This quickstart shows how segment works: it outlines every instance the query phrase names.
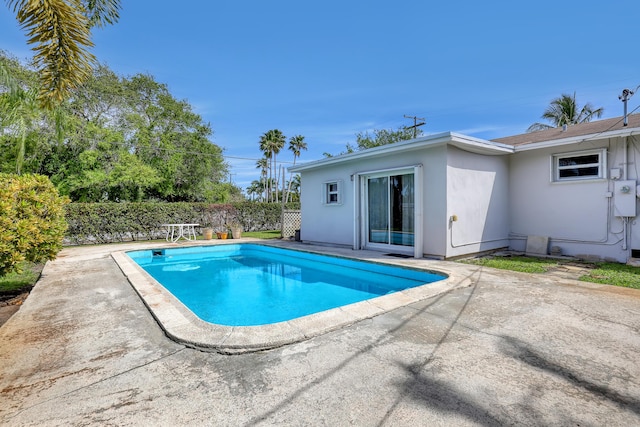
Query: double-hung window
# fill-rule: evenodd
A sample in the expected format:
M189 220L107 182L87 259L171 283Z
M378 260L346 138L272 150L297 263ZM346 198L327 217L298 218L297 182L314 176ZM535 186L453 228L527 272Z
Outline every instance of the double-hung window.
M596 179L605 179L606 152L605 148L604 149L558 154L552 156L552 168L553 170L552 181L557 182Z

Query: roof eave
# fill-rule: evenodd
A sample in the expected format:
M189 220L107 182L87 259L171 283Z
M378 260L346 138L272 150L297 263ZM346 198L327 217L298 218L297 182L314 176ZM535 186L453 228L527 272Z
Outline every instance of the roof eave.
M618 137L631 136L635 134L640 134L640 128L631 128L629 129L621 129L584 135L538 142L519 145L515 146L515 152L534 150L573 144L584 142L591 140L599 140Z
M293 166L288 168L289 171L295 173L303 171L342 163L354 160L366 159L373 157L392 154L401 151L411 151L422 148L429 147L433 147L450 143L459 148L477 153L497 155L514 153L513 147L508 145L485 140L451 132L444 132L442 133L434 134L419 138L376 147L370 149L309 162L304 164Z

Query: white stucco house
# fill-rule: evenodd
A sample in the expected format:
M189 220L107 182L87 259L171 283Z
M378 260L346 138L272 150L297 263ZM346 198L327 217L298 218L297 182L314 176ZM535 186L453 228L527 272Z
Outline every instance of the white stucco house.
M437 134L290 167L292 172L301 174L301 199L302 219L300 237L303 242L376 250L391 254L446 259L505 248L524 252L533 241L538 250L572 256L591 257L626 262L635 257L640 258L640 224L637 220L637 188L640 171L640 114L628 116L626 127L622 117L491 140L485 140L450 132Z

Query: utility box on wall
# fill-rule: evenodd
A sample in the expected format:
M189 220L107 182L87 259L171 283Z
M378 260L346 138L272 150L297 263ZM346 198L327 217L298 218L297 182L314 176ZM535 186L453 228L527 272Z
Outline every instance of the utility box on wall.
M617 217L636 217L636 181L631 181L614 181L614 195L613 199L614 207L614 215Z

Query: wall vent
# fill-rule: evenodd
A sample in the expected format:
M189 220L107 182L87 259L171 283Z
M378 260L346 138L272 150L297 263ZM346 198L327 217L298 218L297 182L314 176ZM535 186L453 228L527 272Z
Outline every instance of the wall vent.
M631 257L634 258L640 258L640 249L632 249L631 252Z

